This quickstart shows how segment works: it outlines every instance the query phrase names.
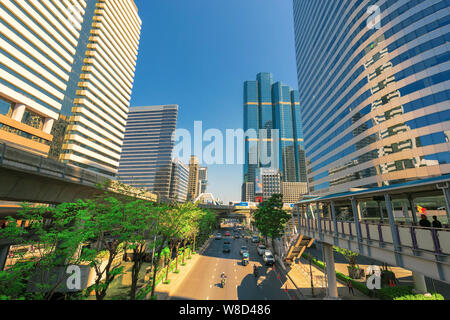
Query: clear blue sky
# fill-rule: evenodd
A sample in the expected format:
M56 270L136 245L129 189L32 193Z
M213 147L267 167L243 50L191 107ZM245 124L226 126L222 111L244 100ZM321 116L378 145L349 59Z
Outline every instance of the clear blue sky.
M292 5L292 0L135 0L143 23L140 46L131 106L139 106L169 104L179 104L178 127L193 131L194 121L203 121L203 129L216 128L222 131L225 137L225 129L243 128L243 82L247 80L255 80L257 72L273 72L275 81L281 81L297 90ZM242 165L211 165L209 169L209 185L208 190L225 202L240 200L242 177Z

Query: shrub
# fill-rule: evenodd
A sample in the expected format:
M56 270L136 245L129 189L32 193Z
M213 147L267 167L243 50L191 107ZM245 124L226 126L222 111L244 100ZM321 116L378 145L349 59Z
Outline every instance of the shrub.
M386 300L444 300L444 297L440 294L432 292L431 298L421 294L415 294L413 291L413 287L409 286L398 286L396 287L387 287L376 291L376 296L381 299Z

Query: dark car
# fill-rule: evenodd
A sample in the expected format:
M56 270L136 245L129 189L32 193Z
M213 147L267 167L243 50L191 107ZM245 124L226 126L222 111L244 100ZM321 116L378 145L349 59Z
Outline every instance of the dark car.
M240 238L240 234L239 233L235 233L234 236L235 240L236 239Z
M228 253L231 252L231 248L230 244L226 244L226 242L223 246L223 251L224 253Z

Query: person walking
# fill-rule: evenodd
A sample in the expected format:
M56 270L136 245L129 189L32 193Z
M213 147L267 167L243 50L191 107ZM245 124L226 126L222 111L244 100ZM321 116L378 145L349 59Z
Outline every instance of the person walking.
M421 215L421 221L420 219L419 225L422 227L426 227L430 228L431 226L431 224L429 220L428 220L426 215L424 214Z
M437 216L433 216L433 218L432 216L433 220L432 224L433 228L442 228L442 224L437 218Z
M353 290L353 286L351 281L349 280L348 280L347 284L349 291L349 295L351 292L353 296L355 295Z

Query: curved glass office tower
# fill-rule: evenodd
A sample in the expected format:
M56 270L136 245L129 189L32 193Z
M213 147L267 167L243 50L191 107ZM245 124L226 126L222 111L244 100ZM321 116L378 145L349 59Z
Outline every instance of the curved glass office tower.
M296 46L300 99L302 110L309 185L310 192L318 195L346 191L352 188L366 188L383 186L450 173L450 60L450 44L450 2L446 0L384 0L378 1L360 0L320 1L294 0L294 11Z

